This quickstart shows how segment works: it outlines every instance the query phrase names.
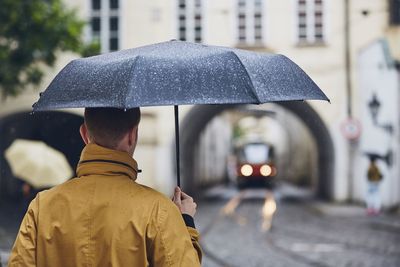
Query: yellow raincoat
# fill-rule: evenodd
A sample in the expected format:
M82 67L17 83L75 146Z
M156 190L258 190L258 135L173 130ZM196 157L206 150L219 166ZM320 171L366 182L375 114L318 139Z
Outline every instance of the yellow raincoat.
M104 148L94 144L89 144L83 150L77 170L78 177L52 189L39 193L31 203L23 220L9 260L9 266L49 266L53 267L76 266L131 266L135 267L146 266L200 266L201 250L198 241L199 235L196 229L185 226L183 218L178 209L172 201L156 191L135 182L137 171L137 162L127 153Z
M372 162L371 162L367 173L368 181L373 182L377 182L381 181L383 176L382 175L376 163Z

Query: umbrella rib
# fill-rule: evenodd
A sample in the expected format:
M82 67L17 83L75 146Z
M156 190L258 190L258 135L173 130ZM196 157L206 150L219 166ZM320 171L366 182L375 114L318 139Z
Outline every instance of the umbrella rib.
M293 62L287 57L283 55L279 55L287 62L293 63L289 65L292 71L292 73L297 73L296 69L298 69L301 73L306 74L305 76L303 75L301 76L307 77L307 75L303 69L298 66L295 62ZM327 97L323 91L321 91L322 95L323 98L330 103L330 99ZM314 86L318 87L315 82L311 77L308 77L311 82ZM302 99L300 100L304 101L306 100ZM299 80L301 79L296 79Z
M251 90L253 93L258 102L257 104L261 104L261 102L256 92L256 90L249 73L248 71L237 54L233 51L228 51L230 52L235 56L245 71L251 86Z
M126 108L128 105L127 101L128 97L127 96L132 83L133 83L133 79L130 79L130 80L127 87L125 89L124 100L124 107ZM139 57L139 55L137 55L134 59L131 66L131 69L129 73L130 77L132 77L134 73L134 70L136 66L136 63Z

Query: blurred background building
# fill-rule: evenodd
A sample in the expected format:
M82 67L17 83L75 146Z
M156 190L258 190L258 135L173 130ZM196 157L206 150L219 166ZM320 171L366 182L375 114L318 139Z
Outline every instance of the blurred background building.
M265 140L275 145L279 179L310 187L320 197L337 201L363 201L367 183L368 154L379 155L378 164L383 173L382 191L383 205L389 207L400 204L399 114L400 6L399 0L229 0L154 0L150 1L128 0L65 0L65 4L76 9L80 16L88 22L84 37L87 41L98 40L103 53L174 39L216 45L235 47L263 52L280 53L286 55L303 68L324 91L331 100L331 104L315 102L276 103L259 106L182 107L182 146L185 186L190 191L213 184L229 182L229 158L238 139ZM77 129L82 120L82 110L68 110L46 114L30 116L31 106L59 70L77 55L60 52L56 67L47 70L45 79L40 87L30 89L16 98L8 98L1 103L0 114L1 157L0 197L11 197L18 188L3 153L16 138L41 140L63 152L72 166L76 166L82 146ZM143 116L140 132L140 142L135 156L143 172L139 180L166 193L170 193L174 183L173 145L174 140L173 109L169 107L142 109Z

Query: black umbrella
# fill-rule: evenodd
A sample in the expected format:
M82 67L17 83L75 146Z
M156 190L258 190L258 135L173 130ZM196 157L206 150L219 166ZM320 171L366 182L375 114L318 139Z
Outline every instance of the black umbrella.
M276 101L303 100L312 99L330 101L319 88L303 70L284 55L265 54L224 47L212 46L179 41L170 41L71 61L54 79L38 101L33 106L33 112L66 108L99 107L111 107L125 109L137 107L171 105L175 105L175 120L177 156L177 179L180 186L179 157L179 138L178 105L191 104L259 104Z

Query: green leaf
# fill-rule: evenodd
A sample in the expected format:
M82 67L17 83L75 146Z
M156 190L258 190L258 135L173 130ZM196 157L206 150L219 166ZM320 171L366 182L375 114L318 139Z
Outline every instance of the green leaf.
M41 63L48 66L52 66L56 60L57 51L71 51L81 53L83 56L97 54L100 49L96 44L84 44L82 40L82 33L85 22L77 16L76 10L69 9L63 4L61 0L0 0L0 58L1 62L0 67L0 93L3 97L12 96L16 96L30 85L38 85L42 80L43 76L43 72L39 67Z

